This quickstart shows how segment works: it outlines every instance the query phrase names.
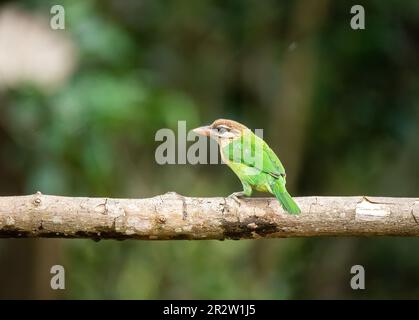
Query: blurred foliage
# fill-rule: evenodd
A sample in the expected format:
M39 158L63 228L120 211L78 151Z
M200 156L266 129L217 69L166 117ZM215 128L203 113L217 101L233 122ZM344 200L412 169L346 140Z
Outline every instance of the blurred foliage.
M177 129L177 120L186 120L189 129L221 117L236 119L253 128L264 128L264 138L278 152L288 171L290 190L294 195L348 195L417 196L419 188L419 144L419 1L361 1L366 11L366 30L354 31L349 27L351 1L255 1L249 0L203 1L92 1L73 0L53 1L28 0L17 2L22 9L48 17L51 4L62 4L66 11L66 29L79 51L79 67L63 87L52 93L42 93L29 83L0 93L0 190L2 195L41 192L75 196L146 197L170 191L192 196L226 195L241 188L238 179L225 166L157 165L154 159L156 131L161 128ZM251 241L158 242L65 240L62 262L67 268L66 296L73 298L238 298L242 299L333 298L417 298L419 294L419 239L376 238L372 239L317 239L313 238ZM350 290L350 266L361 263L367 270L367 291Z

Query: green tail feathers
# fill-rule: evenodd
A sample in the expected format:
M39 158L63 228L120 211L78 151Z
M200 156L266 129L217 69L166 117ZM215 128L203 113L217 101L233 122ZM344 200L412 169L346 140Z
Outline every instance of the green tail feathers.
M278 183L277 183L272 186L272 190L275 196L281 204L285 211L286 210L288 213L293 214L298 214L302 212L296 203L292 198L285 188Z

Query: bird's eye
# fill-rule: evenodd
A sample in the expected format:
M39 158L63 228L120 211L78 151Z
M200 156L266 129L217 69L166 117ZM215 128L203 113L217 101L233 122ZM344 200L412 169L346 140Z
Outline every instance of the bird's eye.
M217 128L220 135L221 134L225 134L223 133L230 131L225 127L219 127Z

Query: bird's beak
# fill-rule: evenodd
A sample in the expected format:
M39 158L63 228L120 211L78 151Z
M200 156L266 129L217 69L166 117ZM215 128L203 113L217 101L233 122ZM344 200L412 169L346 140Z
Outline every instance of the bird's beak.
M203 127L199 127L192 130L194 132L200 135L207 136L209 136L211 132L211 130L209 126L201 126Z

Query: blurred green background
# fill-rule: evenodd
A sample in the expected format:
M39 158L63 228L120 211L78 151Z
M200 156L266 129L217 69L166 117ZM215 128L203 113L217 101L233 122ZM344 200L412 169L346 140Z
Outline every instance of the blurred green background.
M317 195L372 195L417 197L419 192L419 1L334 1L330 0L266 1L247 0L211 1L110 0L102 1L83 0L53 1L30 0L0 3L0 195L19 195L37 192L74 196L148 197L171 191L190 196L224 196L240 189L239 179L224 165L158 165L155 161L155 132L161 128L177 129L177 120L186 120L188 130L222 117L238 120L251 128L263 128L265 139L278 154L287 169L289 190L294 196ZM108 241L40 239L0 240L0 298L126 298L130 299L167 298L289 299L296 298L419 298L419 238L311 238L250 241ZM66 271L66 291L50 290L50 266L63 264ZM366 290L353 291L350 287L350 267L359 263L366 268ZM350 28L350 7L362 3L366 13L366 30L355 31ZM65 30L50 30L50 9L56 3L65 7Z

